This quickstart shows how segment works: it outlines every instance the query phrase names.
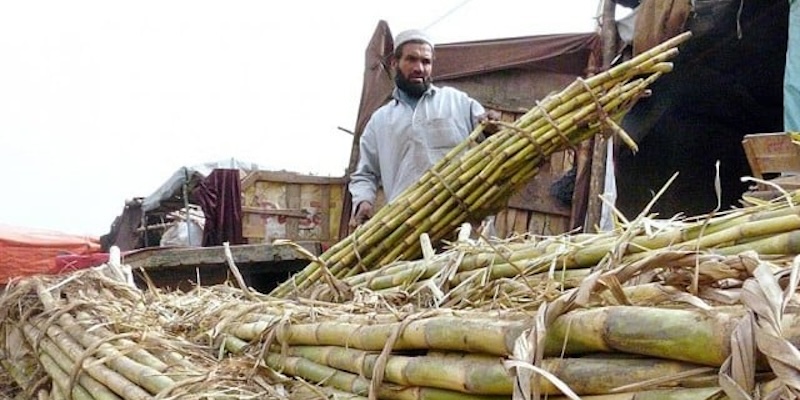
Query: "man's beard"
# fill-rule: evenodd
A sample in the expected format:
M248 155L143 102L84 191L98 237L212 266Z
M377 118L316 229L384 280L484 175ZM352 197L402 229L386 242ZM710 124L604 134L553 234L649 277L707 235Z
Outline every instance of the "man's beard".
M419 98L427 91L431 84L431 79L429 77L424 78L422 82L418 83L414 83L405 78L405 77L398 68L395 75L395 82L396 86L410 96L414 98Z

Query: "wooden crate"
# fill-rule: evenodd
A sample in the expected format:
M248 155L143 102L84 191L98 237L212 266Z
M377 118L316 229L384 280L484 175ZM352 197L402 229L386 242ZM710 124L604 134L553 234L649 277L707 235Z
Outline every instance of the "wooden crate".
M796 144L787 132L749 134L744 136L742 144L754 177L762 180L776 177L771 175L789 174L794 175L800 174L800 145ZM765 185L758 184L759 189L766 189ZM782 179L778 178L776 183L780 184Z
M305 175L290 172L256 171L247 175L242 181L243 235L248 243L269 243L276 239L287 239L297 241L319 241L326 246L337 242L346 180L342 177L325 177Z

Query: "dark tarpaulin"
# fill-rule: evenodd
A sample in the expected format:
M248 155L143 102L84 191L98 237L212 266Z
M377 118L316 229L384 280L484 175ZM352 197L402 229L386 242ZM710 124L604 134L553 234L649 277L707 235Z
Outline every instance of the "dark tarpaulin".
M580 33L578 34L554 34L490 40L475 41L437 45L435 53L436 57L433 74L435 81L449 80L516 68L552 70L561 73L582 77L586 72L588 54L594 47L600 45L597 33ZM578 60L569 57L578 54Z
M202 208L205 218L202 246L218 246L228 241L229 245L244 244L242 223L241 184L238 169L215 169L204 179L198 185L192 193L192 200Z
M467 92L487 107L511 110L532 107L549 92L573 81L576 76L587 76L588 59L600 46L599 34L584 33L542 35L442 44L436 44L434 68L432 72L434 83L456 87ZM393 36L386 22L380 20L365 51L365 66L361 100L358 112L347 178L357 165L359 150L359 139L372 113L389 99L394 86L390 69L390 63L393 46ZM341 224L340 238L346 236L351 206L351 196L346 189ZM488 85L496 89L491 93L478 90ZM536 76L530 71L541 71L542 75Z
M352 199L347 188L350 174L357 166L359 154L359 139L372 113L388 100L394 85L389 71L390 65L390 55L393 48L393 37L387 23L381 20L378 24L369 43L365 52L365 63L361 97L348 168L346 177L343 205L340 221L340 239L348 235L349 211L352 207Z

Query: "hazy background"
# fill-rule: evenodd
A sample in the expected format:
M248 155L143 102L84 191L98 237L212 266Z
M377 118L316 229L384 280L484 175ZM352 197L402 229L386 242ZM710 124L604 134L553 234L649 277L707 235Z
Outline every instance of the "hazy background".
M347 166L352 137L336 127L353 130L360 98L364 51L379 20L387 20L393 33L410 28L427 28L437 43L566 32L594 31L600 2L595 0L523 1L502 0L404 1L297 1L276 3L265 1L61 1L0 2L0 199L0 223L80 234L103 235L121 211L127 198L149 195L181 166L232 158L261 164L264 168L342 177Z

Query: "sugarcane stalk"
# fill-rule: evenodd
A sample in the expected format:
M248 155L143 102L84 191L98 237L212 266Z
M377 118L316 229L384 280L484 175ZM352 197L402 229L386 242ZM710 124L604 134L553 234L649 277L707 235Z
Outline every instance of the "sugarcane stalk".
M510 394L512 389L512 379L504 366L502 357L477 355L473 356L414 356L392 355L387 359L384 379L389 382L404 386L424 386L472 394L501 395ZM367 377L372 376L378 360L378 353L335 346L290 346L288 350L288 355L305 359L340 370Z
M512 395L514 382L503 362L504 358L475 354L433 352L426 355L405 356L392 354L386 361L384 380L402 386L415 386L436 388L476 395ZM689 376L707 376L715 370L692 364L658 359L607 356L576 358L552 358L544 360L541 367L557 376L579 395L610 393L616 388L654 379L659 379L675 375L674 379L661 384L667 386L679 386L688 376L680 375L689 372ZM372 375L378 361L378 354L335 346L293 346L288 349L288 357L296 357L337 370L368 377ZM561 392L553 385L546 383L542 385L542 394L557 394Z
M435 349L503 355L510 354L513 349L514 340L526 329L525 324L518 321L509 321L479 318L467 318L455 316L445 316L421 319L410 322L400 334L393 348L400 350L417 349ZM371 325L333 321L325 322L290 324L281 340L289 345L334 345L374 351L383 349L392 332L403 323L383 323ZM246 341L251 341L260 338L266 325L243 324L229 327L229 334Z
M78 361L86 361L90 362L95 361L88 359L82 360L62 350L56 343L54 338L50 337L44 337L42 332L40 331L31 324L23 324L23 330L30 343L36 343L42 352L47 354L60 370L69 375L67 387L73 386L76 382L74 382L73 374L77 371L77 383L89 393L91 393L92 398L98 400L110 400L121 399L115 394L105 385L94 378L81 365L81 369L75 368Z
M149 367L159 372L166 372L170 367L169 365L151 353L144 349L137 343L129 339L121 338L116 341L116 347L120 349L133 360L141 364ZM87 312L78 312L76 315L77 322L84 325L92 324L93 320ZM111 331L99 324L94 330L104 337L110 337L114 335Z
M795 230L764 238L737 245L729 246L717 249L714 252L721 255L734 255L749 251L754 251L762 255L787 254L796 254L800 253L800 230Z
M692 241L676 244L675 247L680 248L692 249L699 248L706 249L718 246L729 246L738 243L746 238L773 236L779 233L796 230L800 229L800 215L793 214L782 216L769 219L749 222L710 234L698 238Z
M311 381L320 383L361 396L367 396L369 392L370 380L355 374L350 373L325 366L300 357L285 357L272 352L265 354L265 360L268 366ZM507 399L507 396L489 396L475 395L427 387L408 387L383 384L378 389L377 398L391 400L454 400L458 399L473 400L480 400Z
M450 197L446 196L447 194L445 191L444 196L445 199L454 200ZM392 259L391 258L395 257L395 255L391 254L386 258ZM398 235L403 232L394 231L394 235ZM385 244L386 243L390 243L392 242L391 238L390 240L384 241L384 246ZM435 215L432 219L441 221L441 219L435 217ZM424 226L420 229L424 230L427 230L427 227ZM414 225L410 223L406 223L408 224L402 225L405 226ZM447 209L444 207L439 207L440 211L442 209ZM404 248L401 246L399 246L395 248ZM418 213L418 215L423 215L422 213ZM419 228L418 230L418 231L414 233L419 233ZM411 235L411 237L415 237L415 235ZM369 264L368 260L365 264ZM380 254L377 251L376 254ZM450 222L446 220L445 222ZM408 242L405 243L408 244Z
M691 310L630 306L612 306L588 309L562 315L549 327L547 336L545 354L558 354L562 351L570 355L598 352L621 352L689 362L696 364L719 367L730 354L730 334L744 312L743 308L729 308L711 313ZM793 317L786 320L787 326L800 324L800 318Z
M658 390L637 391L633 392L610 394L582 396L582 400L706 400L718 398L722 398L722 390L718 387L702 387L700 388L678 388ZM548 400L569 400L566 396L551 396Z
M51 391L51 398L55 400L71 400L71 399L68 394L67 394L61 389L59 385L53 385Z
M124 338L115 340L119 349L133 360L141 364L151 368L161 373L165 373L178 367L184 368L187 371L191 371L195 369L195 365L187 360L184 356L177 352L166 349L151 348L145 349L142 343ZM93 329L98 332L104 337L110 337L114 336L113 332L101 325L96 325L96 322L92 323L93 319L88 313L80 311L76 313L77 322L87 325L95 324ZM172 372L169 374L177 379L183 376L180 373ZM153 341L157 341L156 337L151 336L147 338ZM192 374L187 372L186 377Z
M438 198L442 199L438 202L433 202L435 209L434 213L429 219L437 221L441 224L450 225L455 224L449 219L436 215L437 212L441 213L451 209L446 205L452 205L457 202L456 198L460 198L465 193L481 193L492 188L495 181L490 177L487 178L475 179L471 181L479 185L477 189L468 184L464 185L453 197L448 191L429 191L432 193L438 193ZM474 158L491 160L488 166L479 170L480 172L476 171L476 174L482 174L488 171L503 171L502 163L506 157L492 156L494 157L471 157ZM530 145L524 140L518 140L519 144L515 147L507 148L507 152L516 151L519 146ZM416 237L420 230L426 231L427 227L418 228L410 237ZM551 126L546 128L545 132L554 131ZM502 137L502 133L498 133L490 139L497 137ZM393 243L392 237L384 243ZM471 204L468 197L464 204ZM401 235L396 230L393 235ZM395 256L390 254L387 258L392 258ZM517 162L521 165L524 159ZM492 167L495 163L499 167ZM413 222L406 225L415 225ZM421 216L426 214L418 213ZM459 212L456 216L461 216ZM468 155L464 158L470 158ZM401 246L396 248L405 248ZM565 125L564 129L567 129Z
M76 400L94 400L93 398L85 388L80 385L70 385L70 379L67 373L60 369L58 365L48 353L41 353L39 356L40 363L50 377L54 387L58 388L57 390L62 397L65 393L69 393L69 398Z
M94 349L107 360L110 366L135 384L145 389L152 394L156 394L163 390L172 387L175 383L171 378L160 373L154 369L136 362L123 354L114 347L84 330L69 313L61 313L57 319L65 331L84 347ZM51 294L46 290L41 282L37 282L37 293L42 303L46 309L53 310L57 309L57 305Z
M80 362L83 370L94 379L118 395L130 400L137 399L147 399L151 397L149 393L141 388L136 384L132 382L125 376L101 363L98 363L96 358L86 355L86 348L56 324L52 324L46 327L40 322L35 325L31 324L27 325L27 335L33 335L32 337L42 337L42 329L46 328L46 334L58 347L65 354L75 363ZM98 393L103 393L98 388Z

